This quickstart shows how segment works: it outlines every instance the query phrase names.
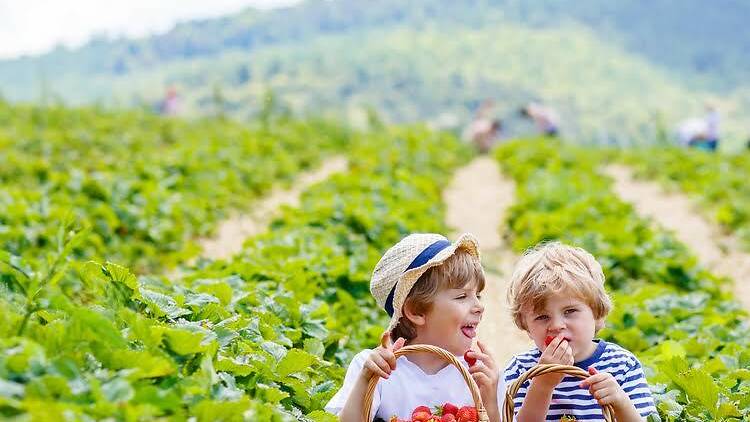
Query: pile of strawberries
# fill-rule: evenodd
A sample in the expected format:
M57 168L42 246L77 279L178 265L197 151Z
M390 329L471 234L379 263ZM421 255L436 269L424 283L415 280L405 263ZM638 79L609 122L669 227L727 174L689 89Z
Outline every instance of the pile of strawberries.
M450 403L445 403L444 405L436 407L434 414L428 406L420 406L414 409L411 416L411 419L407 420L399 419L394 415L389 422L478 422L478 415L475 406L464 406L460 408Z

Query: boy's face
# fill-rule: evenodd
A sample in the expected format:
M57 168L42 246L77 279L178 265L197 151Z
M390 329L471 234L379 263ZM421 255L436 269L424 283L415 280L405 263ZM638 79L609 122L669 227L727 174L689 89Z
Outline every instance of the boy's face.
M417 324L418 338L422 343L432 344L443 348L456 355L462 355L471 347L473 339L476 335L478 325L483 315L484 306L480 301L481 295L473 284L459 289L444 289L438 292L430 310L422 316L423 324Z
M561 334L567 339L573 351L575 361L578 362L590 357L597 347L593 341L597 328L602 322L595 319L591 308L582 299L562 294L555 294L548 297L542 309L534 310L529 307L524 310L524 320L529 336L538 348L543 351L546 347L545 340L548 336L555 337Z

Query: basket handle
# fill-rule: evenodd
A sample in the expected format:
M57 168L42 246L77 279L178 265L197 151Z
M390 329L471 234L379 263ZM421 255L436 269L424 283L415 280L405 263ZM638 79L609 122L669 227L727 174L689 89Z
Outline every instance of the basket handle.
M522 384L526 381L540 375L551 373L558 372L584 379L588 378L590 374L582 369L575 366L555 364L538 364L527 371L511 384L506 391L503 415L502 421L507 422L512 422L514 419L514 398L517 394ZM602 406L605 421L610 422L615 422L614 409L610 404Z
M465 366L461 364L453 354L439 347L430 345L421 344L417 344L403 347L394 352L396 359L404 355L423 352L432 353L442 358L455 366L461 373L471 393L477 412L479 422L488 422L489 419L480 394L477 385ZM372 419L372 405L376 386L381 377L373 373L369 380L364 399L363 416L363 422L370 422Z

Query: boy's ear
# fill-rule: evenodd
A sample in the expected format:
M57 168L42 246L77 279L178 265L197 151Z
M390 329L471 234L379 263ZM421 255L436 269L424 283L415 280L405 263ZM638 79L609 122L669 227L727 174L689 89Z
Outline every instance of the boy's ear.
M595 332L597 332L604 328L605 326L605 318L600 318L595 321Z
M410 321L416 326L421 326L425 324L426 320L424 313L418 313L413 310L409 303L405 303L402 308L404 317Z

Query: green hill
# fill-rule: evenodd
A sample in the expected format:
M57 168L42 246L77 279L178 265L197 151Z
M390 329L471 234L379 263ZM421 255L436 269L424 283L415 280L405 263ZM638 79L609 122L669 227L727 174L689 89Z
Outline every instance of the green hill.
M344 113L354 118L359 110L371 105L391 121L426 120L443 127L461 125L479 100L487 96L497 98L501 115L507 116L521 102L538 97L562 110L568 134L611 140L612 133L652 137L655 113L668 126L689 115L701 112L702 101L716 97L725 115L727 133L739 143L748 127L747 80L750 58L745 43L750 31L740 20L750 12L750 6L736 1L682 2L679 8L667 0L614 2L548 0L531 3L515 1L384 1L373 4L357 0L346 2L310 1L288 9L263 12L250 10L234 16L183 24L165 34L139 40L96 40L76 51L60 49L44 56L0 62L0 91L10 100L33 100L53 96L70 103L95 101L120 105L153 104L162 94L166 85L178 85L189 112L213 113L218 103L236 117L244 118L260 110L264 91L270 88L295 111Z

